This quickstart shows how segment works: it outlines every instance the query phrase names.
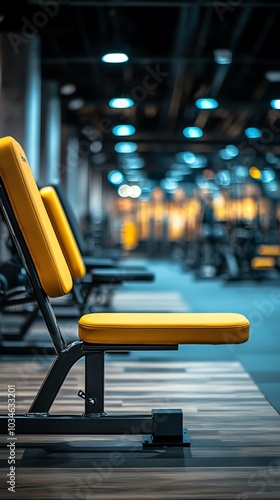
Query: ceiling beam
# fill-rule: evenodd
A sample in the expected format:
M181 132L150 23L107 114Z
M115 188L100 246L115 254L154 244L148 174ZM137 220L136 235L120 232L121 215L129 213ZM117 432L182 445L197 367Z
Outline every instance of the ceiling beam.
M121 1L117 0L74 0L60 7L122 7L126 8L137 7L154 7L158 8L162 7L166 8L189 7L196 8L197 6L212 7L217 9L225 7L226 1L212 0L173 0L166 1L162 0L158 1L142 0ZM255 7L276 7L280 8L280 2L277 0L264 1L266 0L235 0L235 4L232 0L232 5L228 1L228 13L236 8ZM28 0L27 5L40 5L41 0Z
M153 56L142 57L132 56L128 64L134 64L145 65L154 63L165 64L170 64L175 61L180 63L193 64L213 64L213 57L199 57L169 56L161 56L157 55ZM76 65L81 64L100 63L101 61L100 56L77 56L49 57L45 57L41 60L43 65L58 65L66 63ZM249 64L260 65L273 65L275 68L280 67L280 58L255 58L249 55L245 56L240 56L234 57L231 68L235 65L245 65Z

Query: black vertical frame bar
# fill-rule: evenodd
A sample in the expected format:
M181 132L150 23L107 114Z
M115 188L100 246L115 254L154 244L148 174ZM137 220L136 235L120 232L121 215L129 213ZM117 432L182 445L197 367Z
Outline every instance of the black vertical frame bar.
M85 414L96 413L104 413L104 352L100 351L99 352L87 353L85 357L85 391L86 395L85 404Z

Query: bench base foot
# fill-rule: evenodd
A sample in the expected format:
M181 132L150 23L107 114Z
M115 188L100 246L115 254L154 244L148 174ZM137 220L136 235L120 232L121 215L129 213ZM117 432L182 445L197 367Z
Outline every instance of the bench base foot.
M153 439L153 435L144 435L142 439L142 445L143 449L148 448L169 447L189 447L191 446L190 437L187 429L184 429L183 432L182 439L173 439L175 440L169 439L155 440Z

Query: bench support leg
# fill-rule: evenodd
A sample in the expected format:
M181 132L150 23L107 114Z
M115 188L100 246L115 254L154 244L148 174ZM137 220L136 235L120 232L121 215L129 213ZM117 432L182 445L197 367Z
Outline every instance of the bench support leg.
M164 446L189 447L190 445L190 439L187 430L183 430L183 414L181 409L162 410L158 409L156 410L152 410L153 428L152 434L143 436L143 448Z

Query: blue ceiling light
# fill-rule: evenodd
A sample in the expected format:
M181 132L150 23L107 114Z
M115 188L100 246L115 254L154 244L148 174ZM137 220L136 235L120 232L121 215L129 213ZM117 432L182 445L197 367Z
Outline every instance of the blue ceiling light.
M226 152L230 158L232 158L236 157L239 153L239 151L237 147L233 145L227 145L225 149Z
M109 106L112 108L123 109L132 107L134 105L134 101L132 99L128 98L114 98L109 101Z
M160 182L160 186L166 191L172 191L178 188L178 183L174 180L167 178L165 179L164 179Z
M264 169L262 172L261 178L263 183L268 183L274 180L276 176L275 172L271 169Z
M229 171L225 170L220 170L215 176L215 183L221 186L229 186L231 183L231 175Z
M183 153L183 159L185 163L190 164L194 163L196 158L194 154L191 152L185 152L187 153Z
M182 181L184 178L184 174L183 176L182 172L173 170L170 170L166 172L166 178L174 180L176 182Z
M125 53L110 53L103 55L101 59L103 62L110 63L122 63L127 62L129 58L128 57Z
M278 109L276 110L280 109L280 99L276 99L272 100L270 104L272 105L270 106L274 109Z
M262 135L261 131L257 128L253 127L248 127L250 128L246 128L244 132L247 137L251 139L253 139L260 138Z
M206 167L208 162L207 158L203 155L199 154L197 154L195 158L195 160L190 166L192 169L197 168L204 168Z
M121 165L123 169L128 170L142 169L145 165L143 158L141 158L137 155L131 154L126 155L126 154L119 158L119 161L121 161Z
M236 183L237 182L240 183L245 182L249 175L249 172L247 167L242 165L239 165L235 167L235 173L234 171Z
M136 143L132 142L120 142L115 144L114 148L117 153L133 153L138 149L138 145Z
M143 187L142 190L141 197L140 195L140 200L146 202L150 200L151 196L151 189L148 187Z
M112 184L117 185L122 183L124 179L124 177L122 173L120 171L116 170L111 170L108 175L108 179Z
M183 135L187 138L199 138L203 136L203 132L201 128L193 126L194 127L188 127L184 128L183 133Z
M191 152L187 151L188 152L181 152L176 154L175 158L175 162L184 164L185 163L189 164L194 162L195 160L195 154Z
M237 147L233 145L227 145L225 148L225 149L220 150L219 153L220 158L224 160L229 160L235 157L239 154L239 151Z
M232 156L228 154L229 153L225 150L227 149L221 149L219 152L219 157L223 160L228 160L232 159Z
M143 180L144 178L144 176L141 171L135 170L137 171L133 170L131 171L127 171L126 174L126 179L130 182L139 182Z
M231 64L232 60L232 54L231 50L227 49L218 49L214 50L214 59L217 64L222 65Z
M135 132L135 127L131 125L127 125L121 124L123 125L118 125L114 127L113 126L112 132L114 135L119 136L130 136L134 134Z
M205 110L214 109L218 107L218 103L216 99L212 98L201 98L197 100L195 104L198 109Z

